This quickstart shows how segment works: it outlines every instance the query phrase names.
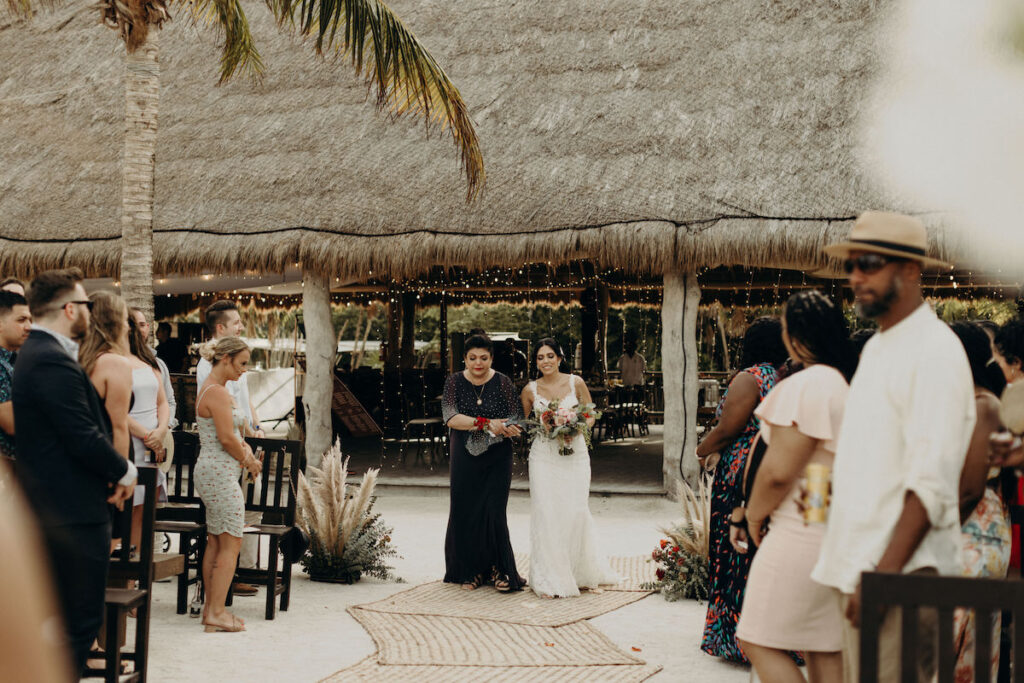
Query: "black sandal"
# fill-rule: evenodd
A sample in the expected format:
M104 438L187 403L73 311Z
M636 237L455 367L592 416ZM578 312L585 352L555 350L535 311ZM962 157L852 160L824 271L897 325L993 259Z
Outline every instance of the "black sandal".
M508 575L499 574L496 568L492 572L491 581L496 591L502 593L506 593L511 592L512 588Z
M471 591L476 589L480 587L483 583L483 576L479 574L475 576L469 581L462 583L461 586L464 590Z

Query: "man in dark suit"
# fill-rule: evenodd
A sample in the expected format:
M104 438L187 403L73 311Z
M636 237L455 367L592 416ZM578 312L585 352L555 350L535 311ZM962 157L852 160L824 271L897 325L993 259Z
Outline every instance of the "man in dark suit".
M45 542L75 666L80 670L85 664L91 646L102 624L111 535L111 522L107 502L120 506L132 497L137 471L112 445L110 424L102 401L77 360L78 345L73 339L81 339L89 326L90 303L81 282L82 272L75 269L41 273L31 283L27 298L36 325L16 357L12 396L19 451L17 465L27 498L38 519Z

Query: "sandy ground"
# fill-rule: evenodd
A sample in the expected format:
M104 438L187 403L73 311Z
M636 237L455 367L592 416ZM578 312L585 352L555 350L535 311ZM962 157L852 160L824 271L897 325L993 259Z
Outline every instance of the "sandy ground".
M382 487L378 488L377 508L394 529L393 538L403 558L396 561L397 572L407 584L386 583L370 578L351 586L310 582L296 565L291 607L271 621L263 620L264 596L235 599L235 612L247 621L247 632L239 634L204 634L198 620L175 614L174 584L156 584L151 634L150 680L157 681L316 681L371 655L376 648L367 633L345 611L346 607L378 600L408 587L440 578L444 572L443 547L448 505L448 489ZM665 667L652 681L700 681L736 683L749 681L749 671L702 654L698 649L706 607L693 601L667 602L656 594L626 607L596 618L593 623L623 649L640 648L638 656ZM590 503L607 555L637 555L649 553L659 538L657 527L677 517L678 507L660 496L593 496ZM513 492L509 505L509 523L514 548L521 553L529 550L529 499L525 493Z

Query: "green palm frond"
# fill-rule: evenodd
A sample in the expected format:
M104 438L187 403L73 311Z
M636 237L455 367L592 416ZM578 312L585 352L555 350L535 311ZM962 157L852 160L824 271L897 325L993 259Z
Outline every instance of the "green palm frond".
M462 163L468 184L467 199L475 197L484 183L485 173L477 136L461 94L427 50L386 5L378 0L265 0L281 25L295 29L303 36L316 36L315 48L318 54L330 52L349 57L358 73L364 75L367 85L374 89L378 108L389 111L396 117L411 113L422 116L428 126L436 124L449 131L460 150Z
M219 27L224 33L224 43L220 61L220 83L226 82L239 70L258 82L262 77L265 69L248 24L247 18L239 0L192 0L187 3L188 10L196 23Z

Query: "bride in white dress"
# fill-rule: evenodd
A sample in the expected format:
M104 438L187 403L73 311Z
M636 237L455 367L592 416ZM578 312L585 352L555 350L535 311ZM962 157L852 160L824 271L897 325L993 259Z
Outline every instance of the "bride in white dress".
M529 469L531 504L531 539L529 583L534 592L544 597L580 596L580 589L593 589L603 584L615 584L620 580L612 571L607 559L599 550L596 531L589 508L591 470L589 453L583 435L576 435L571 444L573 455L560 455L557 441L539 437L534 439L529 454ZM564 354L554 339L542 339L537 347L536 362L542 376L525 387L522 393L524 414L531 416L536 407L545 407L555 398L563 408L591 402L590 392L581 378L558 371Z

